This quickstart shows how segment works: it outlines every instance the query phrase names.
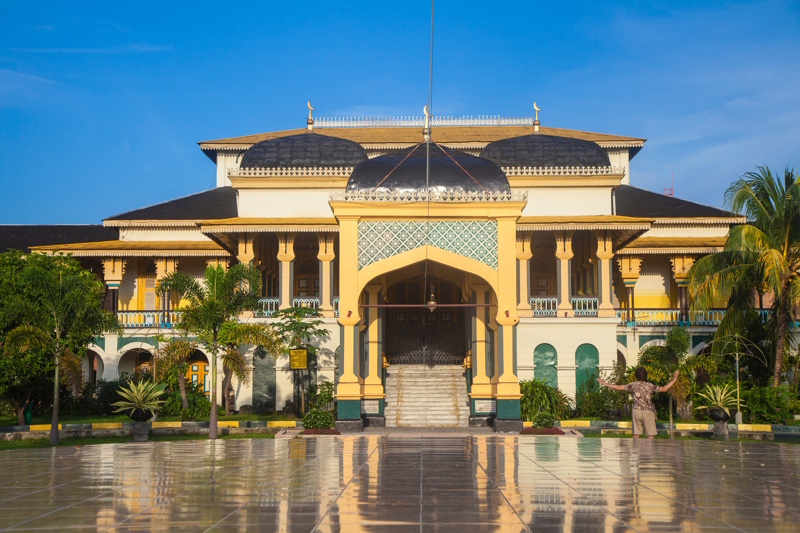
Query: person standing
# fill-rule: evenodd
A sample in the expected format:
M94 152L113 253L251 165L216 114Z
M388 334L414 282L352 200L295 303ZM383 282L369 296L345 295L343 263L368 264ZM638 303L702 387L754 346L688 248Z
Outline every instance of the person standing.
M632 418L633 438L637 440L644 431L648 438L652 440L657 433L656 424L656 411L652 399L653 392L667 392L676 382L679 372L675 371L670 382L660 387L653 383L647 381L647 370L640 365L635 372L636 381L625 385L610 384L597 377L598 384L614 390L629 392L633 400Z

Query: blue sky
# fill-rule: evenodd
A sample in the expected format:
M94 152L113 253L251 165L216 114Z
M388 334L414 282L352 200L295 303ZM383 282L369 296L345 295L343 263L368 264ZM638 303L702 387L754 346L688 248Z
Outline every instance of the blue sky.
M418 115L427 98L429 1L192 3L41 2L29 1L0 4L0 140L4 148L0 164L0 223L99 223L104 217L206 189L214 184L214 166L197 147L196 141L305 126L305 101L311 99L318 115ZM632 163L632 184L657 191L669 186L674 168L676 196L720 206L724 190L735 177L763 163L777 169L800 165L800 8L797 2L703 2L567 2L499 1L494 3L439 0L435 12L433 114L530 116L534 99L540 104L542 125L643 137L649 139Z

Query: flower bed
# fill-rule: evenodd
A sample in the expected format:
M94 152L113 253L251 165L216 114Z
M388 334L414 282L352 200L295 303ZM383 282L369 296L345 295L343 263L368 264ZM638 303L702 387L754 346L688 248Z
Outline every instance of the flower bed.
M526 427L521 430L520 434L525 435L564 435L564 432L560 429L556 427L548 428L540 428Z

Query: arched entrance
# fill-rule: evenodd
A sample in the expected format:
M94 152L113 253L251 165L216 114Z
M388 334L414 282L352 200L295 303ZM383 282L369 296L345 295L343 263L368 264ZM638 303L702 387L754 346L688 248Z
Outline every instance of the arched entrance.
M497 379L497 352L494 293L487 283L476 276L449 266L429 261L415 263L379 276L366 285L360 299L362 323L359 329L360 376L366 382L374 376L373 362L382 361L378 376L384 390L385 422L387 426L468 426L471 412L469 392L476 383L490 390ZM480 405L495 405L490 401Z
M140 376L151 374L153 369L153 356L149 351L139 348L135 348L125 352L120 359L118 369L120 375L125 374L137 374Z
M87 349L83 359L83 377L85 383L95 383L99 380L103 380L104 366L102 358L95 350Z
M208 396L210 393L209 364L207 357L200 350L195 350L190 357L187 367L187 381L195 386L200 387Z

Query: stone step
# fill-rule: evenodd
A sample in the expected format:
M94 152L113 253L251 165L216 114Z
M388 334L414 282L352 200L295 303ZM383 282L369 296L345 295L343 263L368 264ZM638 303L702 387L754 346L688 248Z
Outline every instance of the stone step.
M386 383L386 392L384 412L387 426L422 427L467 427L469 420L469 402L463 368L458 366L394 365L388 369Z

